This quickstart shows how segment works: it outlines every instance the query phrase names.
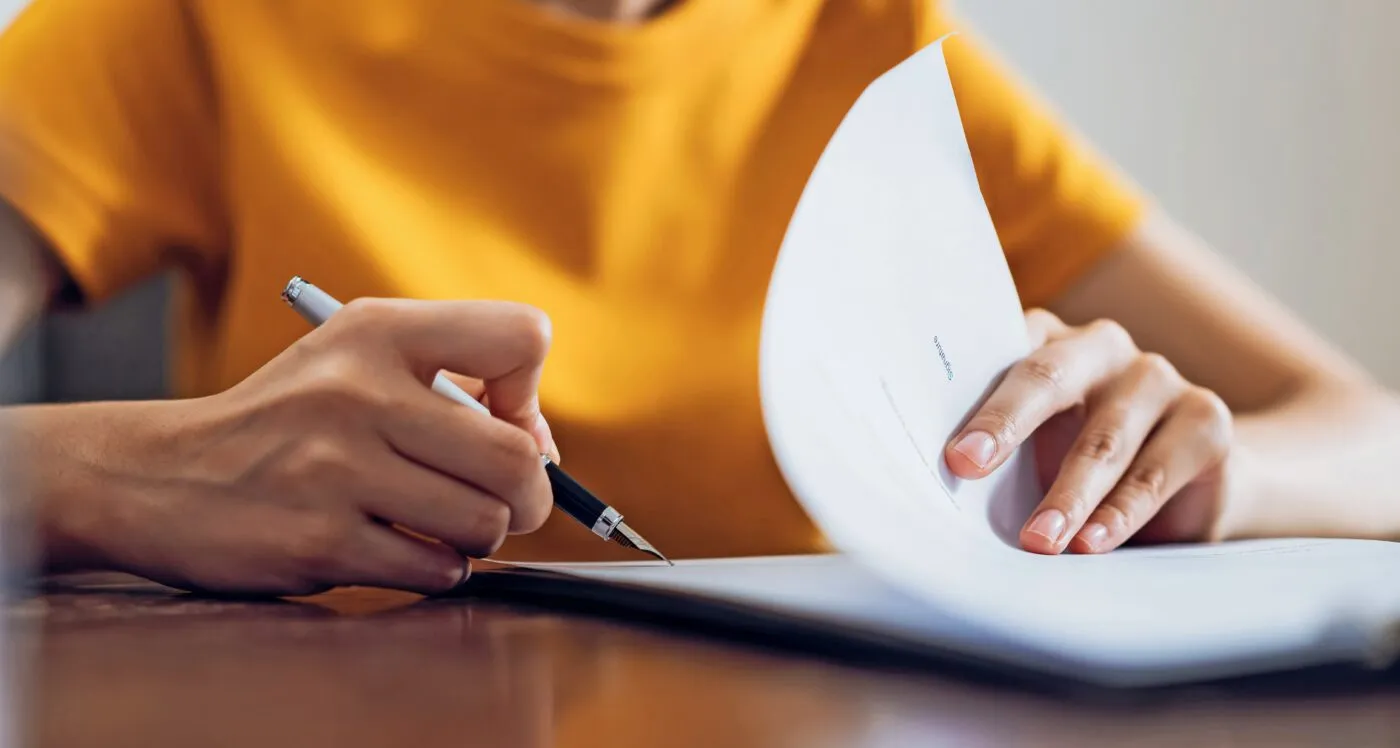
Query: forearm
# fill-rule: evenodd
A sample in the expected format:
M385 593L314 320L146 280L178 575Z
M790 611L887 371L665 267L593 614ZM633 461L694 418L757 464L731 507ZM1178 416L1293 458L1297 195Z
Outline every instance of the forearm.
M1225 538L1316 536L1400 540L1400 494L1395 491L1396 466L1400 466L1400 398L1380 388L1360 386L1324 386L1304 391L1272 408L1237 416L1235 430L1237 476L1220 529Z
M116 534L118 516L111 511L122 506L123 476L113 469L102 469L102 459L112 456L111 444L123 445L121 439L103 438L110 419L108 411L134 407L123 403L15 406L0 409L0 477L4 483L3 521L16 538L24 540L23 558L13 560L42 574L109 569L108 561L100 556L100 541L105 534ZM128 446L135 434L124 440Z

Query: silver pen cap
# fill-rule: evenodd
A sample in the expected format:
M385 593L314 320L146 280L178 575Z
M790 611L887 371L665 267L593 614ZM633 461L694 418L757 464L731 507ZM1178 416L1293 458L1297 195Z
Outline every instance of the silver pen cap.
M281 298L296 312L314 326L318 326L324 323L343 306L339 301L299 276L293 276L281 293Z

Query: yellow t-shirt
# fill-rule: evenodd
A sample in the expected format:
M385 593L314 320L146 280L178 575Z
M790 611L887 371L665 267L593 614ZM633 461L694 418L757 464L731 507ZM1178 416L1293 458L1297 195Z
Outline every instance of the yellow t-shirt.
M756 352L762 304L775 253L809 171L843 114L870 80L955 26L938 2L913 0L681 0L652 21L616 26L557 14L528 0L378 1L34 0L0 40L0 190L47 238L88 302L100 301L165 267L179 267L186 281L176 316L178 393L192 396L229 388L308 330L277 298L288 277L299 273L339 297L506 298L539 306L554 322L554 344L541 386L542 402L570 471L616 506L652 541L676 556L800 552L823 548L821 538L790 495L771 459L759 411ZM1123 236L1137 218L1140 200L966 33L949 40L946 50L976 169L1024 303L1041 305ZM502 556L618 557L557 512L540 533L510 540Z

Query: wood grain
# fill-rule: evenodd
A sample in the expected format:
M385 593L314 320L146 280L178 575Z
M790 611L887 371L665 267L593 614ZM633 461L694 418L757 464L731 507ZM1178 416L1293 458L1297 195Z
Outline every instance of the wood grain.
M1142 704L1089 703L968 682L936 673L870 669L583 617L475 600L432 600L375 590L341 590L313 598L274 602L200 599L115 576L60 580L7 610L18 632L21 712L31 745L56 747L271 746L723 746L967 746L1400 745L1400 677L1349 687L1263 689L1244 694L1203 691Z

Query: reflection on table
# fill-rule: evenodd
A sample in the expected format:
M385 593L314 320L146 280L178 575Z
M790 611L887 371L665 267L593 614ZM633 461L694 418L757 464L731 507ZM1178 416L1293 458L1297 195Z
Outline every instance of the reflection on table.
M40 746L503 746L899 746L912 744L973 746L1400 745L1400 676L1352 687L1246 693L1195 691L1144 703L1091 703L927 673L872 669L582 617L473 600L433 600L376 590L344 590L296 601L236 601L203 599L105 575L67 581L9 609L28 662L27 733Z

